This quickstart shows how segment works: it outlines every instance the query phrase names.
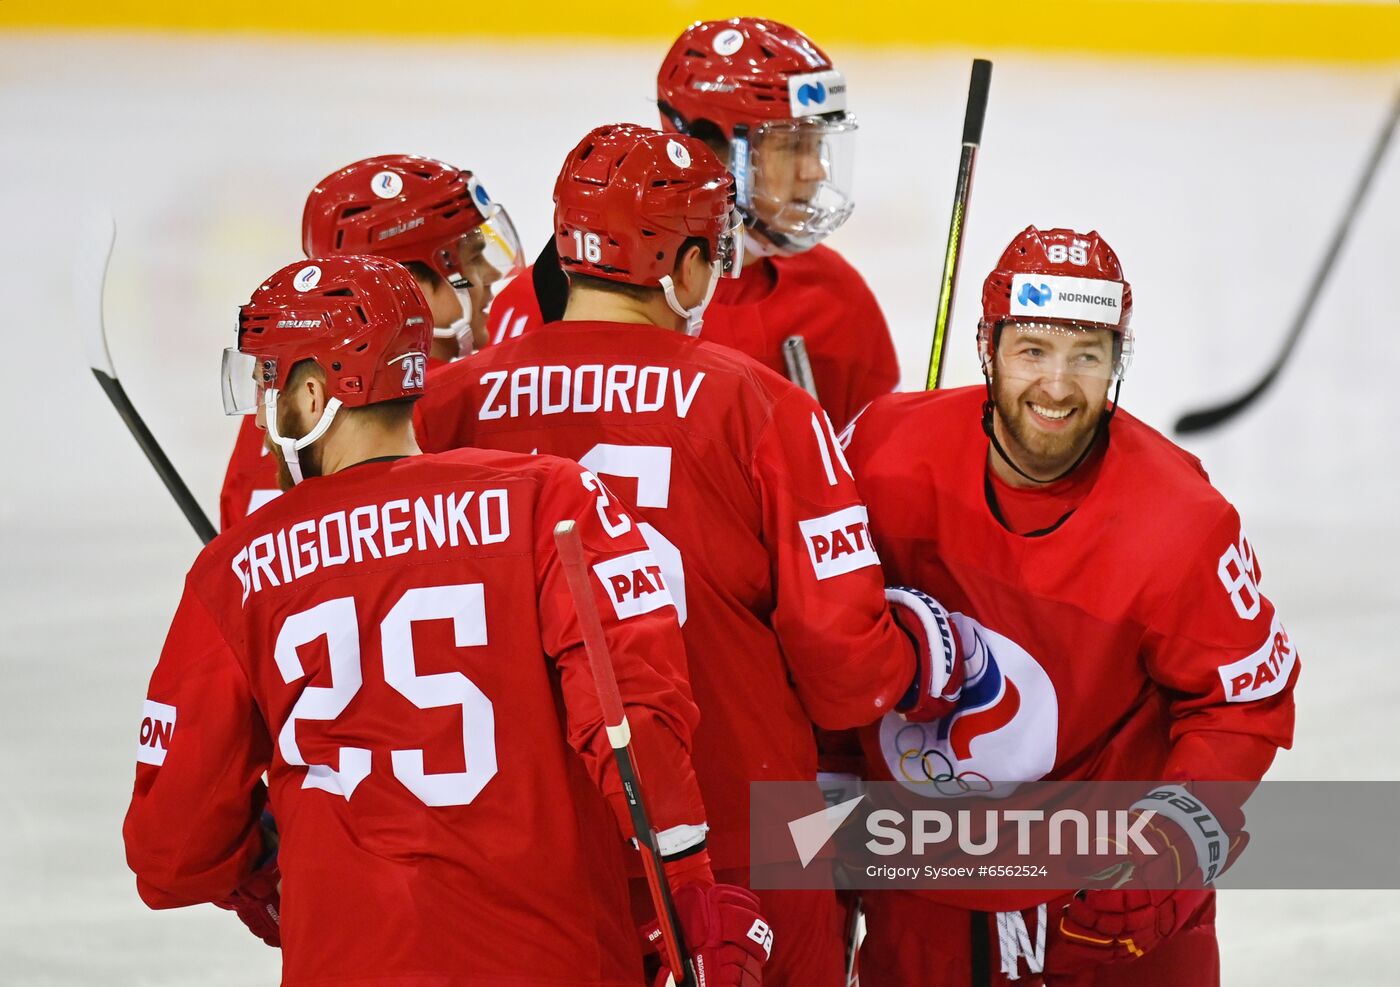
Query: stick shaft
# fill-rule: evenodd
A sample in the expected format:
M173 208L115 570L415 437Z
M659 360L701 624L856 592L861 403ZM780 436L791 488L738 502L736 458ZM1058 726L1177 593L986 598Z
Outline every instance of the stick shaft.
M104 316L104 303L107 272L116 234L115 223L109 214L97 211L90 219L90 229L84 235L74 273L74 299L83 319L80 325L82 339L89 363L98 382L195 532L206 544L216 536L216 530L144 421L126 393L118 377L107 345Z
M217 532L190 490L153 435L128 397L120 381L94 368L93 374L189 523L205 544L214 538Z
M800 335L793 335L786 338L782 346L784 359L789 379L811 395L815 399L819 398L804 337Z
M556 526L554 535L579 623L610 743L613 749L636 838L640 846L649 889L662 933L663 953L679 987L694 987L695 981L672 896L664 875L664 864L655 832L649 820L639 778L630 750L630 728L617 684L610 653L603 630L579 535L573 521L565 521Z
M965 114L962 145L935 319L934 335L925 387L931 390L939 386L943 372L946 335L951 319L965 226L977 153L980 145L990 86L991 62L983 59L975 59L972 68Z
M1388 116L1377 138L1360 178L1344 211L1320 265L1313 277L1280 351L1263 376L1243 394L1222 403L1187 413L1175 425L1176 434L1189 434L1213 428L1231 419L1254 403L1272 384L1282 371L1295 348L1328 279L1362 204L1394 135L1400 115L1400 91L1397 91Z

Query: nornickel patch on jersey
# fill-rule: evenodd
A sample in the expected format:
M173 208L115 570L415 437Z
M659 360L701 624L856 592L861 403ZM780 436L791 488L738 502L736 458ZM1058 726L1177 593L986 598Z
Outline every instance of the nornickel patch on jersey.
M871 566L879 566L879 559L870 538L867 508L863 505L855 505L824 516L798 522L817 578L823 580Z
M144 703L138 743L137 761L158 766L163 764L176 724L176 707L146 699Z
M1218 671L1223 684L1227 702L1235 703L1261 700L1277 694L1286 687L1297 659L1296 650L1275 612L1268 637L1258 651L1233 663L1219 667Z
M618 619L625 619L675 604L660 565L650 550L643 550L594 564L593 569L612 603Z

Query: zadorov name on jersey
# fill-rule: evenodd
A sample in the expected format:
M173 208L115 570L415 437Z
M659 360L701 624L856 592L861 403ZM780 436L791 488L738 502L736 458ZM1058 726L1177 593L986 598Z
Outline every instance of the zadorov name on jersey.
M381 559L432 548L487 545L503 542L510 536L509 502L506 488L481 491L463 491L409 499L398 499L334 512L317 519L309 519L255 538L232 559L231 568L241 584L243 602L267 586L281 586L311 574L321 568L370 559Z
M604 587L619 619L623 619L652 611L668 605L674 605L674 600L666 583L660 565L650 550L643 550L596 563L593 570Z
M868 523L868 513L865 505L855 505L824 516L798 522L804 538L817 579L824 580L869 566L879 566L879 559L871 541Z
M1262 647L1252 655L1218 669L1228 702L1244 702L1265 699L1278 693L1286 687L1297 659L1296 651L1275 612L1268 638Z
M478 383L488 390L477 415L480 420L594 412L640 414L662 411L669 403L676 417L685 419L705 377L705 372L698 372L686 383L679 369L651 366L590 364L574 367L566 365L524 366L510 370L484 373Z

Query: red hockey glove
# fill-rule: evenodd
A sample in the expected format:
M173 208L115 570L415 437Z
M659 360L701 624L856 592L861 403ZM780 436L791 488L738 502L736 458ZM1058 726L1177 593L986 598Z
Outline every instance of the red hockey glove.
M280 873L275 852L237 888L226 898L214 902L218 907L235 911L239 918L255 936L271 947L280 948Z
M924 722L946 715L952 711L961 693L965 671L960 639L945 608L930 596L916 589L905 587L886 587L885 594L896 623L914 641L917 657L916 676L908 691L895 708L910 722Z
M1127 860L1095 876L1102 885L1079 892L1059 917L1058 935L1047 952L1046 973L1074 973L1106 963L1138 958L1189 924L1213 892L1209 884L1243 849L1248 834L1238 833L1232 847L1226 830L1201 802L1176 785L1162 787L1134 805L1131 818L1138 818L1147 807L1157 812L1141 829L1141 839L1153 849L1151 854L1135 848Z
M673 895L682 934L689 949L699 987L759 987L762 981L762 968L772 951L773 933L759 912L757 898L747 889L731 885L687 884L677 889ZM674 978L664 959L654 987L664 987ZM645 941L656 943L660 931L654 922L643 934Z

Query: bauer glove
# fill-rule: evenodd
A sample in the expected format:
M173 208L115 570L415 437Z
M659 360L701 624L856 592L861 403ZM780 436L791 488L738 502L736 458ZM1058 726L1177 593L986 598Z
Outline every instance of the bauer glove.
M1132 959L1143 955L1190 924L1207 903L1214 890L1210 883L1244 849L1249 835L1241 830L1231 840L1225 826L1199 801L1178 785L1161 787L1132 806L1131 820L1149 808L1157 811L1141 829L1142 840L1152 848L1151 854L1135 848L1126 860L1092 877L1098 884L1077 893L1059 918L1058 934L1047 954L1047 972L1071 973L1107 963Z
M916 672L914 681L895 709L911 722L923 722L939 718L951 712L960 696L965 674L961 642L946 609L926 593L908 587L886 587L885 595L896 623L913 641L916 651Z

